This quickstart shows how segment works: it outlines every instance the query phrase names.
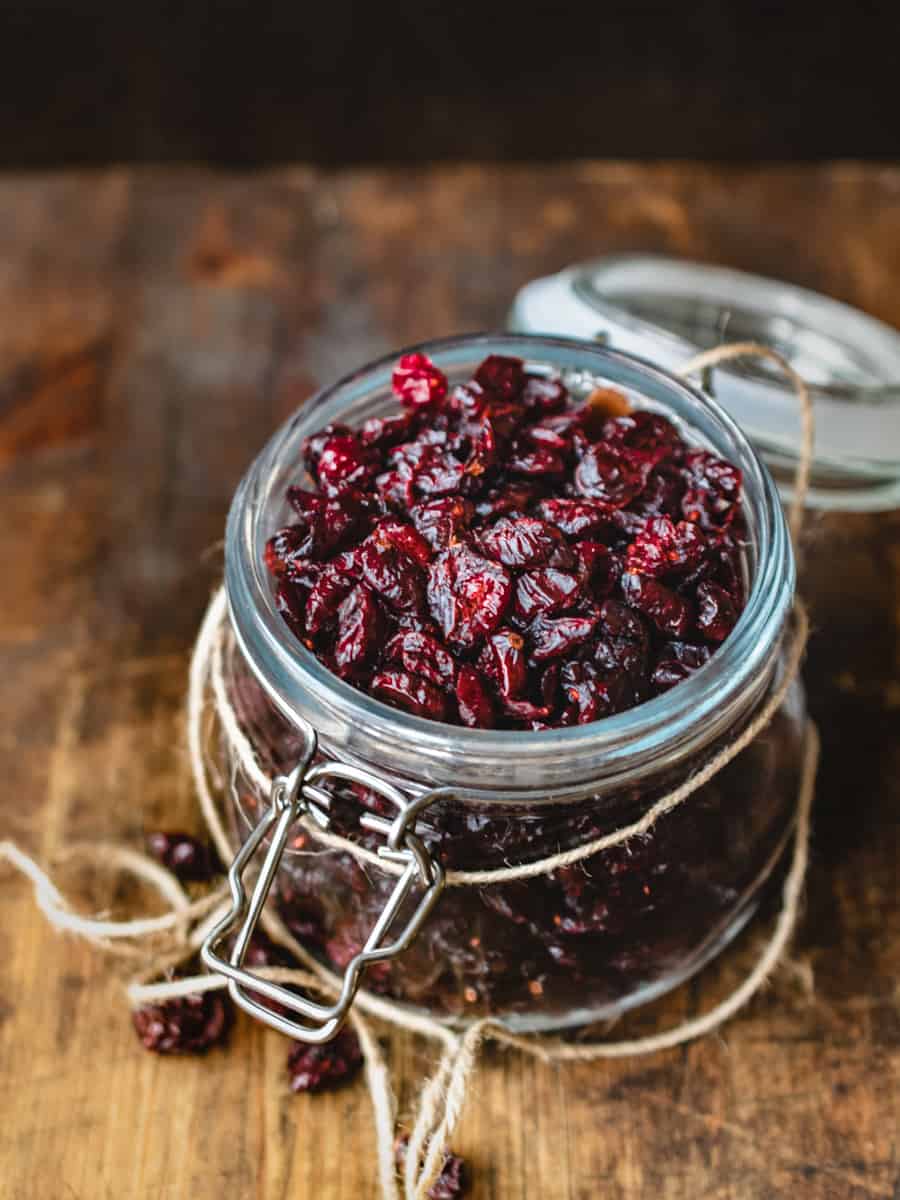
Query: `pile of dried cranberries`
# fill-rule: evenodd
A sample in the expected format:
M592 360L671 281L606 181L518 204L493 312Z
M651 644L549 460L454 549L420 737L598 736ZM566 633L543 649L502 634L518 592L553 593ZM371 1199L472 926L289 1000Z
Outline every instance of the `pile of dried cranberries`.
M358 431L335 423L305 441L304 456L315 490L292 485L287 497L298 519L269 539L265 562L277 581L277 606L292 631L331 671L373 697L418 716L473 727L536 729L585 723L627 709L677 684L702 665L731 630L743 606L741 472L731 464L684 442L671 422L653 410L632 409L623 394L603 387L576 403L558 379L528 372L519 358L488 356L468 383L454 387L424 354L403 355L393 374L393 388L403 407L396 415L368 420Z

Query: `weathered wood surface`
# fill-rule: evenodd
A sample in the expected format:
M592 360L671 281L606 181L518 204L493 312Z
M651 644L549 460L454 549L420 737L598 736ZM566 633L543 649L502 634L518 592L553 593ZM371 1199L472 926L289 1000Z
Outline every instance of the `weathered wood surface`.
M2 833L48 860L66 841L103 837L140 846L144 829L195 825L181 730L187 652L219 563L215 549L230 495L251 455L280 420L319 384L389 348L436 334L499 325L520 283L585 255L634 248L668 251L767 272L824 289L900 326L900 170L855 167L747 171L665 166L588 165L548 169L459 169L331 174L298 169L238 178L187 170L0 179L0 554L2 558ZM808 902L791 970L719 1037L643 1060L555 1069L500 1052L486 1060L455 1144L476 1169L475 1198L549 1199L900 1197L898 822L898 603L900 524L896 515L816 521L805 575L817 629L806 678L825 740ZM223 1195L328 1199L374 1195L369 1107L362 1084L323 1098L290 1097L283 1078L284 1041L241 1021L230 1049L201 1061L161 1060L138 1049L109 961L46 928L22 879L0 869L0 1195L5 1200L202 1200ZM696 1010L737 976L740 958L733 955L628 1027L637 1029ZM432 1051L413 1040L390 1038L403 1103L429 1064ZM116 893L95 880L92 897L115 910Z

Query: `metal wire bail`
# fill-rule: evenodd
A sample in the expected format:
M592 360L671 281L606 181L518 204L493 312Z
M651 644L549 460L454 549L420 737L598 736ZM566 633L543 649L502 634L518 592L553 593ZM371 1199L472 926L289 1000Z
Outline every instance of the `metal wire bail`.
M200 953L206 967L228 978L228 990L235 1003L256 1018L292 1038L311 1043L324 1043L335 1036L346 1018L367 964L395 957L409 946L436 903L444 884L444 873L414 830L417 816L433 797L432 792L412 800L388 782L363 769L333 761L312 765L319 742L312 726L305 728L306 744L300 760L290 773L272 781L269 805L232 862L227 876L232 898L231 910L206 937ZM313 820L323 829L329 829L331 795L320 784L329 779L359 783L391 802L398 812L392 821L368 812L360 817L360 826L387 838L378 855L405 867L363 947L347 966L336 1002L327 1007L252 973L243 966L245 954L274 880L293 825L304 816ZM388 945L382 944L390 934L403 903L418 880L423 889L418 904L403 928ZM243 877L266 837L272 835L248 901ZM259 1002L262 996L311 1021L306 1023L281 1014ZM218 952L223 941L238 929L228 960Z

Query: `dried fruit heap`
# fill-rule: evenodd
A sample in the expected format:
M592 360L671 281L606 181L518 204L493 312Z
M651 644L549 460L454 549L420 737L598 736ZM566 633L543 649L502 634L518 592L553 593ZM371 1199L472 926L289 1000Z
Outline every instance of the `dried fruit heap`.
M374 697L419 716L474 727L538 729L588 722L627 709L676 684L702 665L731 630L743 606L741 474L733 465L684 442L671 422L654 411L630 408L623 395L603 388L577 403L556 378L529 373L519 359L491 355L468 383L453 388L425 355L402 356L392 377L401 412L367 421L359 431L335 423L305 441L305 464L317 490L292 485L287 496L298 520L269 539L265 562L277 580L277 606L295 635L333 672Z

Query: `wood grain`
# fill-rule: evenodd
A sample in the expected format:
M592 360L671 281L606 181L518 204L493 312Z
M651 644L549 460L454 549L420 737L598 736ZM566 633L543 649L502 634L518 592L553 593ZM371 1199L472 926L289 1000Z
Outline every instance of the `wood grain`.
M215 575L226 504L251 455L277 423L320 384L394 346L437 334L500 325L517 286L580 257L627 249L667 251L766 272L824 289L900 327L900 170L850 165L798 170L584 164L572 167L323 173L301 168L247 176L156 169L0 179L0 541L3 599L0 621L3 791L0 830L47 859L68 839L108 838L140 846L144 829L197 825L185 764L182 709L187 652ZM809 898L794 958L815 971L815 994L804 988L805 970L784 970L772 988L718 1038L642 1060L552 1069L498 1050L487 1055L455 1144L475 1168L475 1199L637 1200L900 1197L898 807L900 521L897 514L816 519L809 530L805 579L817 626L806 677L825 741ZM5 1200L201 1200L218 1196L327 1199L374 1196L371 1123L362 1086L313 1099L287 1093L282 1039L240 1021L230 1049L200 1061L160 1060L138 1049L110 963L45 928L22 881L3 870L0 952L0 1196ZM688 987L627 1023L634 1031L696 1011L738 976L741 948ZM388 1037L402 1104L408 1104L433 1052L412 1038ZM117 910L124 898L114 881L66 877L87 902ZM743 939L745 952L762 933L757 925Z

